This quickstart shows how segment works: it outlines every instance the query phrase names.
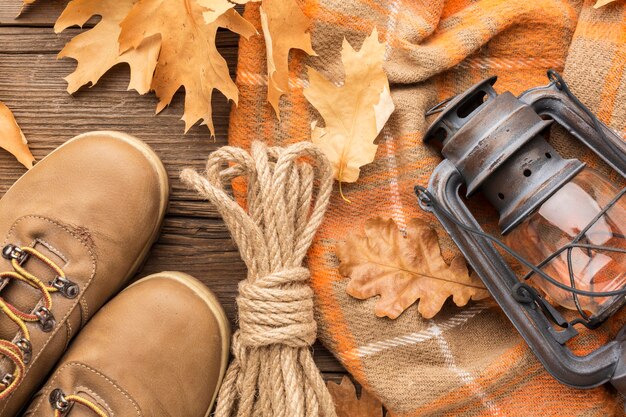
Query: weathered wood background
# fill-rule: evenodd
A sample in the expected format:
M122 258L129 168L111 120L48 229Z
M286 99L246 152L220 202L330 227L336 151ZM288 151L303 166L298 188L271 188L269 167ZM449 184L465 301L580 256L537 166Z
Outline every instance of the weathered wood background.
M122 64L107 73L95 87L82 89L73 95L67 93L64 78L73 71L76 62L71 59L57 60L57 54L78 29L67 30L58 36L53 30L54 22L61 12L67 0L39 1L25 9L19 18L15 18L21 8L21 0L0 0L0 99L12 109L29 143L34 156L39 160L67 140L81 133L93 130L120 130L136 136L151 145L162 159L168 171L172 187L170 206L162 234L139 276L165 270L179 270L189 273L203 281L218 295L230 318L234 323L237 282L245 276L245 268L222 220L213 207L186 189L178 177L184 167L202 168L208 154L226 143L230 108L224 97L216 93L213 104L216 141L211 140L207 127L196 126L183 135L184 124L181 120L184 94L179 92L168 109L155 117L156 99L153 94L142 96L133 91L127 91L128 67ZM26 171L7 153L0 149L0 196ZM338 379L345 370L319 343L314 346L315 361L328 379ZM229 64L233 78L236 67L238 38L228 31L218 33L218 47Z

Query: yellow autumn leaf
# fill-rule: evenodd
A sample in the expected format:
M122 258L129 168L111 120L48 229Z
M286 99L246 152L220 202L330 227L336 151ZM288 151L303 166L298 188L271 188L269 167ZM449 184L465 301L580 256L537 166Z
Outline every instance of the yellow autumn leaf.
M385 44L379 43L376 29L366 39L358 52L344 39L341 55L345 73L344 85L338 86L327 80L316 70L309 68L309 86L304 89L304 95L324 119L325 127L319 127L315 121L312 128L312 141L318 145L330 160L334 170L335 179L340 182L356 182L360 173L360 167L373 161L378 146L373 143L394 109L387 78L383 68L385 52Z
M470 299L479 300L488 297L489 293L478 278L469 275L465 260L461 257L454 258L449 266L442 257L436 232L420 219L412 219L408 224L405 238L392 219L372 218L365 223L364 234L351 234L346 241L337 245L337 255L340 261L339 273L351 278L346 290L349 295L359 299L366 299L379 295L375 310L377 316L395 319L411 305L419 299L418 310L423 317L432 318L440 311L447 298L452 296L456 306L465 306Z
M597 9L606 5L614 2L616 0L597 0L593 7Z
M268 100L280 119L279 101L282 95L289 91L289 71L288 60L291 49L299 49L310 55L315 55L311 42L311 38L308 32L311 21L303 12L295 0L263 0L260 10L261 22L266 44L268 80Z
M364 389L362 389L360 398L357 396L355 387L348 377L344 376L340 384L329 381L327 387L335 405L337 417L383 417L383 410L381 402Z
M227 64L217 49L215 39L218 28L224 27L247 38L256 32L255 28L233 9L234 4L225 0L139 0L121 23L121 33L119 37L120 51L124 52L140 46L145 40L158 35L161 40L161 48L152 83L152 88L159 99L157 113L164 109L171 101L174 95L181 86L185 88L185 108L183 118L186 131L200 119L214 135L211 100L213 90L217 89L229 99L236 103L238 99L238 91L230 76ZM226 10L221 14L215 13L216 10Z
M29 169L33 167L34 158L28 147L26 139L18 125L11 111L4 103L0 102L0 147L6 150L16 157L19 162Z
M160 39L156 36L146 40L133 49L120 53L118 39L120 32L120 23L138 0L73 0L67 6L55 24L55 32L58 33L71 26L77 25L81 26L93 16L98 15L102 17L101 21L93 28L74 37L59 53L59 58L68 57L77 60L77 69L65 79L68 83L67 89L70 94L76 91L82 86L88 84L95 85L102 76L112 67L120 63L127 63L131 71L129 89L134 89L141 94L149 92L160 46Z

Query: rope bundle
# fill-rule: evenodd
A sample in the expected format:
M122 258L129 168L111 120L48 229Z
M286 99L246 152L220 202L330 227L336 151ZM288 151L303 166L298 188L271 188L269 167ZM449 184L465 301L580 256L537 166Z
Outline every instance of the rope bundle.
M248 268L248 278L240 282L237 302L239 310L239 329L233 337L232 348L234 357L219 393L215 417L318 417L337 417L332 400L308 349L315 342L317 326L314 319L313 292L308 284L310 272L301 265L326 210L332 188L332 172L328 160L313 144L306 142L297 143L286 148L268 147L259 142L254 142L250 154L236 147L224 147L212 153L207 162L206 178L189 169L183 171L181 178L217 207L230 231ZM238 177L247 180L247 213L225 190L223 185Z

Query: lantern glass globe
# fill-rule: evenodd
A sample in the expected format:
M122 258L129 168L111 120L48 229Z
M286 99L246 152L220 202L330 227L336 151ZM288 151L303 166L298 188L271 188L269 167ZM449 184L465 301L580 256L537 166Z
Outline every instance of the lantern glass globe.
M537 265L581 234L595 218L599 217L578 240L580 244L626 249L626 198L622 198L602 215L600 213L620 191L599 173L589 168L585 168L556 192L537 209L505 237L506 243L529 261ZM600 292L617 290L626 287L626 253L621 253L575 246L571 251L571 265L573 272L575 288L582 290ZM555 286L535 273L531 278L534 285L544 291L551 302L570 309L576 309L574 297L572 293ZM568 286L572 285L570 276L567 250L563 252L542 268L548 275ZM592 297L579 295L578 299L582 309L591 316L600 314L617 301L616 297Z

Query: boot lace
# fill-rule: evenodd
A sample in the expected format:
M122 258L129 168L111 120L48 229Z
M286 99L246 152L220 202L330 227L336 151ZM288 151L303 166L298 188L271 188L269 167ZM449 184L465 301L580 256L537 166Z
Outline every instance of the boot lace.
M67 395L60 389L55 389L51 394L49 399L52 407L54 410L54 417L61 417L67 414L74 404L79 404L91 410L99 417L109 417L105 411L93 402L83 397L73 394Z
M20 247L13 245L7 245L2 252L3 257L10 260L14 271L0 272L0 282L4 283L11 280L16 280L25 283L40 292L42 296L39 306L31 313L23 312L0 296L0 311L16 324L19 330L20 336L12 341L0 339L0 354L9 359L14 365L13 373L6 373L0 381L0 400L7 398L19 385L25 376L26 366L30 361L32 353L31 333L26 323L38 323L42 331L49 332L54 329L56 322L51 311L53 302L51 294L59 292L68 298L75 298L79 292L78 286L67 278L63 270L54 262L37 250L29 246ZM22 266L28 257L36 258L52 269L56 278L48 284L29 272Z

